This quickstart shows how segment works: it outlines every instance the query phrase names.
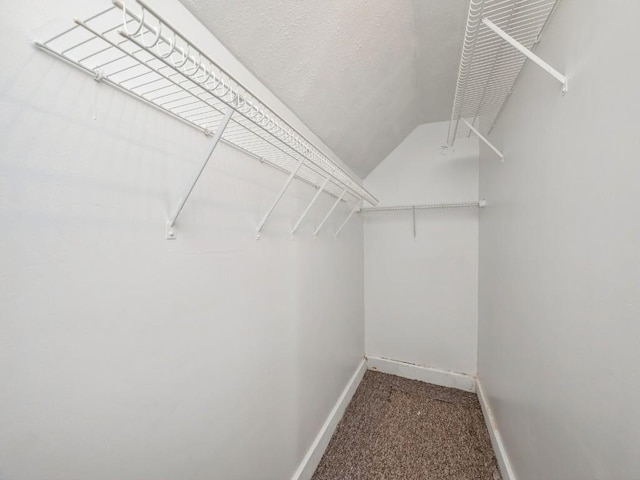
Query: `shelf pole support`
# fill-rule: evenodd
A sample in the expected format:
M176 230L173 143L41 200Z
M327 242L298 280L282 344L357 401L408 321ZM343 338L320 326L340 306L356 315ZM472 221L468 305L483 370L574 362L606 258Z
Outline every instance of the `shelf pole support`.
M316 236L335 209L343 198L346 192L346 188L345 187L340 195L336 200L328 212L315 230L314 232L314 236Z
M224 131L230 120L234 110L230 108L225 114L219 125L211 143L210 147L200 168L195 174L182 197L180 199L176 208L167 221L167 239L176 239L176 234L174 228L175 223L205 168L213 153L222 137Z
M323 183L319 188L297 221L291 231L291 236L293 236L308 213L326 187L330 179L328 175Z
M337 238L340 233L349 221L360 205L360 200L358 200L352 209L349 214L340 226L335 233L335 238Z
M565 93L568 91L568 81L567 77L556 70L551 66L536 55L530 50L524 46L484 16L482 22L495 33L543 69L562 84L562 92Z
M504 164L504 156L494 145L464 118L462 118L463 123L481 140L490 148L496 153Z
M279 192L275 200L258 225L256 231L258 240L260 237L260 233L269 218L284 195L303 164L302 158L298 163L285 182L283 186Z

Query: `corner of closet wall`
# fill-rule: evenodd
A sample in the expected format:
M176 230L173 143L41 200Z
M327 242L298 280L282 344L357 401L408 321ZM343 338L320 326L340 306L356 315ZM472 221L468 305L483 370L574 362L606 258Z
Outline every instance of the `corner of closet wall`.
M370 365L380 370L460 388L474 390L477 359L478 227L478 208L473 208L415 210L415 231L412 211L368 213L364 217L365 313L365 349ZM478 142L475 137L458 139L453 149L446 145L448 121L420 125L375 169L365 178L365 186L375 192L382 205L405 205L478 201Z
M111 1L24 1L5 4L0 20L3 44L0 75L2 186L0 216L10 234L0 237L0 281L2 370L0 460L2 478L104 478L182 478L191 474L211 478L270 478L291 478L363 360L363 226L357 214L335 239L334 234L351 209L342 201L316 238L312 233L336 199L322 194L292 240L291 227L317 190L303 182L294 182L257 241L255 227L282 187L287 175L224 143L218 146L179 219L176 241L165 239L166 220L210 145L212 138L33 48L40 27L54 18L66 26L74 17L109 7ZM162 0L176 16L186 30L193 17L176 1Z

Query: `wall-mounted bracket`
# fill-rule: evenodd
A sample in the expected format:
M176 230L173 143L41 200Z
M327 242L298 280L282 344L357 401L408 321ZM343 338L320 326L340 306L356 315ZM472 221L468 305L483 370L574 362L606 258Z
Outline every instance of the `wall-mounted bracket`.
M340 233L349 221L353 215L358 209L360 205L361 202L358 200L346 218L340 226L335 233L335 238L337 238Z
M177 237L176 231L174 226L170 226L168 222L167 221L166 228L166 235L165 235L167 240L175 240Z
M315 230L314 232L314 236L318 236L317 235L325 223L343 198L346 193L346 189L343 189L340 195L336 200L328 212Z
M492 22L488 18L484 17L482 20L483 24L485 25L504 40L551 75L562 84L562 91L564 95L568 90L568 81L567 77L556 70L531 51Z
M233 113L233 109L228 109L219 124L216 132L212 140L211 145L200 168L195 174L182 197L180 199L176 208L167 221L167 239L176 239L176 233L173 227L174 227L176 221L199 179L212 155L220 140L224 131L230 120Z
M330 179L328 175L323 183L319 188L297 221L291 231L292 238L302 222L308 213L326 187Z
M462 118L463 123L484 143L496 153L504 164L504 155L484 136L470 123L466 119Z
M280 201L286 192L286 191L297 174L303 164L303 160L299 160L298 164L290 174L277 196L275 200L258 225L256 231L256 239L260 239L260 233L268 219L273 212Z

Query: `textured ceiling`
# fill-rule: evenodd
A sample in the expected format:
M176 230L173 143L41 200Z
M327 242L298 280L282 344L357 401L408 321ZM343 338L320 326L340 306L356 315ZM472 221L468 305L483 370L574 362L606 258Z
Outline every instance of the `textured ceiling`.
M452 105L468 0L269 0L180 0L219 40L343 160L363 178L384 159L418 124L449 119Z

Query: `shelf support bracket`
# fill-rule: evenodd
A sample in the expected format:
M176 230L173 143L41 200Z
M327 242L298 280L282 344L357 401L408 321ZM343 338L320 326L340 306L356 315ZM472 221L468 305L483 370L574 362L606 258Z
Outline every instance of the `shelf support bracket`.
M335 238L337 238L340 233L349 221L353 215L358 209L360 205L360 200L358 200L352 209L349 214L340 226L335 233Z
M504 163L504 155L484 136L472 125L466 119L462 118L463 123L484 143L491 149L492 149L501 160L502 163Z
M256 237L258 240L260 237L260 233L269 218L284 195L303 164L302 158L298 163L285 182L283 186L279 192L275 200L258 225L256 231L257 236Z
M295 224L291 231L291 236L293 237L300 225L311 209L319 197L326 187L331 177L327 176L321 187L319 187L317 191Z
M551 75L562 84L562 91L564 95L568 90L568 81L567 77L556 70L547 63L500 28L484 16L482 22L490 29L508 43Z
M185 192L180 199L176 208L167 221L166 239L176 239L176 233L174 227L176 221L187 201L206 166L218 144L221 139L223 133L230 120L233 113L233 109L229 109L221 121L214 136L209 149L201 166L192 179Z
M314 232L314 236L318 236L317 235L325 223L343 198L346 192L346 188L345 187L340 195L336 200L328 212L315 230Z

